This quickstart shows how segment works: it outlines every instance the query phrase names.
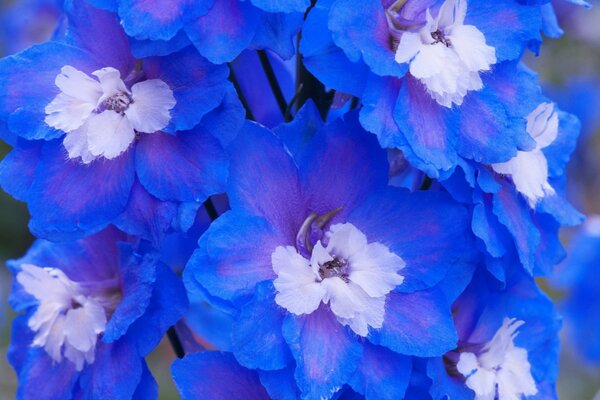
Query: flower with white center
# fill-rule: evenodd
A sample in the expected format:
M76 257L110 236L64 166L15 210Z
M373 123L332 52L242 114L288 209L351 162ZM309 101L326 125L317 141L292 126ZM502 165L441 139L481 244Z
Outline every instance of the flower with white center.
M466 385L475 392L475 400L517 400L525 396L535 395L538 391L531 373L531 366L528 360L527 350L514 345L514 339L518 334L517 330L525 323L520 320L505 318L502 325L491 340L482 349L478 354L467 352L461 353L456 369L466 378Z
M494 48L487 45L483 33L474 26L464 24L467 8L467 0L446 0L442 5L435 20L428 9L426 13L426 24L416 32L410 31L402 33L395 55L395 60L399 63L410 63L409 69L412 76L420 80L425 86L428 92L440 105L450 108L452 104L461 105L468 91L479 90L484 87L479 73L491 70L491 66L497 62Z
M81 285L69 279L61 270L53 268L42 268L29 264L23 264L20 271L17 275L16 279L26 292L36 298L39 303L37 309L28 322L28 326L36 334L31 345L35 347L43 347L49 356L56 362L61 362L64 357L72 362L78 371L82 370L85 363L92 364L95 358L95 349L98 335L104 332L107 320L104 300L85 295Z
M272 254L272 267L277 276L273 283L277 291L275 299L276 303L290 312L297 315L309 314L317 310L321 303L328 304L340 323L347 325L360 336L367 336L369 327L381 329L384 319L386 295L403 282L404 278L398 273L405 265L404 261L380 242L368 243L365 235L351 223L333 225L325 235L326 247L319 239L314 246L309 260L302 255L292 246L278 246Z
M555 191L548 182L548 164L542 149L552 144L558 135L559 119L552 103L541 103L527 118L527 132L536 140L536 147L530 151L518 151L516 156L504 163L492 164L492 168L497 173L510 176L518 192L526 197L531 208L535 208L537 202L547 195L553 195Z
M114 159L127 150L134 140L136 133L154 133L166 127L171 119L170 110L177 104L172 91L164 81L157 79L146 80L133 84L130 91L120 76L120 72L112 67L103 68L92 73L97 79L93 78L71 66L63 66L54 83L61 91L45 108L46 117L45 121L49 126L67 132L63 142L70 158L79 158L87 164L99 157Z

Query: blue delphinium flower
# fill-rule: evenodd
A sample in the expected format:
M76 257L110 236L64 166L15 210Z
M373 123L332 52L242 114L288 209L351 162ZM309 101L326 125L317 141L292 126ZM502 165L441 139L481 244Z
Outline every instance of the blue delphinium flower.
M121 0L88 0L93 4L118 13L126 33L136 41L134 47L146 53L156 54L167 54L178 49L187 44L192 43L204 57L217 64L233 61L244 49L269 49L288 59L294 55L294 38L301 26L304 12L310 4L310 0L199 0L195 1L183 0L152 2Z
M7 263L15 276L10 302L14 309L23 313L15 318L8 358L19 378L18 398L29 399L109 398L113 399L148 398L156 397L156 384L143 359L159 342L166 330L180 318L188 304L184 289L178 277L165 265L160 262L157 254L132 247L125 235L113 228L108 229L76 242L57 244L41 240L36 242L24 257Z
M570 344L575 347L582 358L591 363L600 364L600 295L597 276L600 269L600 216L595 215L590 217L569 244L569 255L551 281L554 288L565 291L568 295L561 301L559 306L565 317L566 332Z
M375 138L361 128L355 112L322 128L310 119L311 111L302 116L278 131L287 147L268 130L248 121L229 149L233 154L228 189L231 210L218 218L200 238L199 247L186 267L184 275L189 291L205 289L211 296L240 310L232 329L232 350L239 363L246 368L256 369L269 392L285 390L293 374L304 399L329 398L346 384L371 398L402 397L410 377L411 355L427 356L440 355L456 346L456 336L448 305L470 280L471 242L466 211L445 194L430 192L413 193L388 186L388 166L385 151L379 147Z
M557 398L555 387L558 369L559 331L561 322L550 299L540 291L533 278L519 271L511 273L505 286L486 274L477 274L470 285L453 306L454 316L459 336L458 347L442 357L431 359L428 364L428 374L431 379L430 393L433 399L522 399L546 399Z
M79 0L75 0L65 5L70 24L65 39L45 43L0 61L0 73L5 78L0 84L0 95L4 98L0 108L0 119L19 137L14 150L2 161L0 181L5 190L28 204L32 217L30 227L36 235L55 238L79 236L97 231L113 221L132 234L151 236L168 227L181 203L202 203L209 195L223 191L227 173L227 161L223 147L241 125L243 113L231 84L227 81L228 67L211 64L190 46L168 57L153 57L137 60L131 55L127 39L114 14L96 9Z
M350 0L318 2L310 13L303 30L301 49L306 67L327 86L359 97L362 101L361 122L364 127L377 135L382 146L400 149L412 164L434 178L449 176L461 157L487 163L503 162L515 156L517 151L535 148L535 142L526 132L523 118L537 106L531 99L539 89L529 73L515 64L530 41L540 40L541 14L539 6L527 6L511 0L489 2L476 0L416 1L390 1L370 0L361 3L361 7L355 7Z
M564 188L566 165L575 147L579 131L579 122L574 116L560 111L552 103L542 102L527 118L527 132L536 140L536 147L529 151L519 151L515 157L504 163L485 165L463 161L453 176L441 183L457 200L473 204L473 231L483 241L488 257L488 266L495 276L503 280L504 266L519 262L530 274L547 275L564 256L564 251L558 238L558 231L561 226L571 226L581 222L582 216L567 202Z

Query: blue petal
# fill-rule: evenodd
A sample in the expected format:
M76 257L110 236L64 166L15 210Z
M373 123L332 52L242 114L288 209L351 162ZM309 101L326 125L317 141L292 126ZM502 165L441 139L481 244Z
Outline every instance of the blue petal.
M175 136L162 133L156 133L142 137L138 142L136 149L136 166L137 174L141 183L151 194L164 201L173 200L184 202L196 202L201 203L211 195L225 191L228 164L225 152L216 138L204 127L200 125L190 131L179 131Z
M405 75L408 69L408 64L400 64L395 61L395 52L391 46L392 40L385 11L380 0L364 0L358 8L353 0L338 0L333 3L329 15L328 27L331 29L333 40L345 53L352 62L358 62L362 58L373 73L383 76L394 76L399 78Z
M172 90L177 103L171 111L171 121L164 131L171 133L178 131L191 129L199 123L203 116L220 105L226 93L228 87L227 78L229 71L226 66L213 64L198 54L196 50L191 46L167 57L151 57L143 60L143 69L149 79L160 79L167 83Z
M2 189L17 199L23 201L27 200L37 164L36 160L40 159L41 145L39 142L32 142L23 140L19 140L15 147L2 161L0 165L0 183Z
M231 61L250 45L255 34L260 21L260 10L256 9L249 1L229 0L218 0L206 14L185 26L186 33L201 54L213 63L220 64Z
M499 62L519 58L530 40L541 41L542 17L540 7L536 6L522 5L513 0L498 0L491 2L484 0L470 0L465 22L466 25L473 25L483 33L487 44L495 48L496 57Z
M292 365L284 369L276 371L258 371L259 377L262 384L268 392L271 399L284 400L298 400L300 397L300 393L295 381L294 374L295 365L293 363Z
M329 398L343 385L349 381L359 364L362 354L363 346L349 329L338 322L333 314L325 306L321 306L318 310L309 315L295 316L291 314L286 315L283 326L283 334L289 346L297 365L295 375L298 385L302 392L302 399L316 399Z
M18 379L19 384L17 389L16 398L25 400L29 399L52 400L67 400L73 397L72 392L80 375L75 369L75 365L66 359L59 363L56 362L49 357L43 348L31 348L27 355L25 363L19 374Z
M140 40L130 37L129 42L133 56L138 59L154 56L166 56L179 51L192 44L191 43L186 33L181 29L174 37L166 41L164 40Z
M171 202L164 202L157 199L148 193L140 184L136 179L126 208L122 215L113 222L118 228L129 234L138 236L151 241L156 245L161 241L176 215L177 211L177 205Z
M443 279L449 269L462 268L472 259L472 250L469 219L466 209L454 202L445 194L438 192L411 192L391 187L370 197L348 216L348 220L364 233L370 242L378 242L387 246L405 261L406 267L399 272L406 279L396 290L408 292L433 286Z
M188 263L184 272L188 290L192 291L194 286L199 285L207 289L210 294L226 300L233 300L239 297L252 294L255 285L265 280L271 280L275 277L271 262L271 255L278 246L285 244L280 235L274 232L272 228L262 217L252 217L233 211L229 211L218 218L202 236L196 250Z
M321 7L319 2L311 11L303 26L300 50L303 56L303 62L306 68L320 80L326 86L331 87L342 92L351 94L358 97L362 94L367 76L369 72L367 67L362 61L351 62L340 48L335 45L327 28L328 14L329 10Z
M149 2L141 0L123 0L119 2L119 15L123 26L128 35L138 39L163 40L168 40L174 37L187 21L191 21L207 12L213 6L214 0L173 0Z
M119 243L120 263L120 267L122 299L107 324L102 340L107 343L113 342L125 334L131 325L146 312L150 301L156 276L157 261L155 257L151 255L147 255L143 256L134 252L129 244Z
M292 357L285 341L281 334L282 325L286 312L275 304L275 291L271 282L264 282L256 286L254 296L250 302L244 305L236 323L233 325L232 342L235 357L241 365L247 368L264 370L269 371L283 369L292 361ZM260 320L260 324L255 323Z
M272 13L260 12L259 16L260 21L256 29L256 33L249 47L251 49L268 49L276 53L283 59L287 60L291 58L295 55L295 42L296 36L302 25L303 21L303 13Z
M422 357L440 356L456 347L458 339L450 311L450 305L441 291L434 289L429 289L408 294L393 292L387 295L385 316L382 328L377 330L372 330L369 337L372 343L384 346L397 353Z
M353 389L358 392L364 394L367 400L392 400L405 398L404 397L411 376L412 364L412 358L395 353L384 347L375 346L367 342L364 345L364 352L357 371L354 376L350 384Z
M142 376L139 384L131 400L141 400L158 399L158 387L157 383L145 362L142 365Z
M310 0L251 0L254 5L255 6L265 11L274 13L278 12L287 13L295 12L302 13L310 6Z
M269 396L261 384L255 371L248 370L239 365L231 354L220 352L203 352L189 355L182 359L175 360L171 368L174 380L181 396L184 400L201 399L228 399L269 400Z
M32 217L30 228L34 234L44 237L59 236L63 233L92 232L101 229L123 212L129 197L135 174L132 150L113 160L97 160L88 165L81 164L78 160L69 160L61 141L53 141L44 145L31 189L29 207Z

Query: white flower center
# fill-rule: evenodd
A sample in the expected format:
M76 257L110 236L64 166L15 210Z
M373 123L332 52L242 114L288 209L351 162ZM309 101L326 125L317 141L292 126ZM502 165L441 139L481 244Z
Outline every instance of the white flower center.
M146 80L133 84L130 91L120 76L120 72L112 67L103 68L92 73L97 79L94 79L69 65L63 67L55 82L61 91L45 108L46 115L45 122L51 127L62 130L67 133L63 142L70 158L80 158L85 163L89 163L99 157L110 159L118 157L134 142L136 133L153 133L166 127L171 120L170 110L177 104L172 91L164 81L157 79Z
M487 45L483 34L473 25L464 25L467 8L467 0L446 0L442 5L436 18L433 19L428 8L426 16L427 20L426 25L417 31L406 31L401 34L395 56L395 60L399 63L410 63L409 72L424 84L428 92L440 105L450 108L452 104L461 105L468 91L483 89L483 84L480 76L481 72L490 70L492 65L497 61L494 48ZM391 33L398 35L398 30Z
M536 140L536 148L530 151L518 151L516 156L504 163L492 164L492 169L497 173L511 176L516 189L526 197L531 208L535 208L537 202L547 195L553 195L555 191L548 182L548 164L542 149L552 144L558 135L559 119L552 103L541 103L527 118L527 132Z
M514 346L514 338L518 335L517 330L525 322L512 319L505 318L503 324L493 337L477 355L469 352L461 353L457 367L458 371L465 377L467 386L475 392L475 400L513 400L520 399L524 396L531 396L537 394L537 388L531 373L531 367L526 349Z
M405 266L404 261L380 242L368 243L365 235L351 223L333 225L325 235L326 248L319 239L312 249L310 260L299 254L294 246L278 246L272 254L272 267L277 276L273 283L277 291L275 299L277 304L296 315L309 314L317 310L321 303L328 304L340 323L347 325L358 335L367 336L369 327L381 328L384 318L386 295L405 280L398 272Z
M118 301L118 295L113 294L109 296L92 296L84 294L85 290L84 285L71 281L60 269L48 268L42 268L29 264L22 264L16 279L25 291L37 299L39 303L36 311L28 321L29 328L36 333L31 346L38 347L43 347L49 356L56 362L61 362L64 357L74 363L77 370L81 371L85 363L93 364L95 356L95 348L98 335L104 332L107 321L106 312L113 311ZM117 285L112 280L109 284Z

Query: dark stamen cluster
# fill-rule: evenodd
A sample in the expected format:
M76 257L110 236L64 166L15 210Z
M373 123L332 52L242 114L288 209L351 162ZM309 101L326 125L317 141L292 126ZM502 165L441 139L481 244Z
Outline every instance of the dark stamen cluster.
M443 43L446 47L450 47L451 43L450 39L445 38L443 33L442 33L439 29L434 32L431 33L431 37L435 40L432 44Z
M133 101L132 97L126 92L120 92L110 97L103 102L103 107L104 105L105 110L111 110L122 114L126 110L127 110L129 106Z
M347 270L348 262L345 260L338 257L334 257L334 259L325 263L319 267L319 274L322 279L333 277L339 277L346 282L349 282Z

